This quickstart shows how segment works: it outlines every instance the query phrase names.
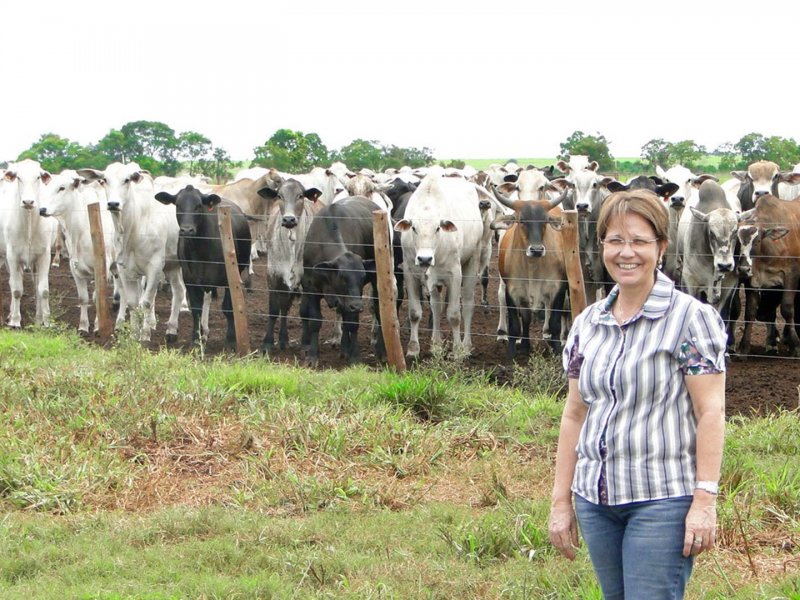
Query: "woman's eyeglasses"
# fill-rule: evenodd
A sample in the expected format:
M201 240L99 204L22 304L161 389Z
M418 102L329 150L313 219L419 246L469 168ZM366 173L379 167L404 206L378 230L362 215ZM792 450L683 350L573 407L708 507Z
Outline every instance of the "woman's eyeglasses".
M644 238L636 238L629 240L614 236L605 239L600 242L603 245L611 249L620 250L627 244L634 250L642 250L654 243L658 241L657 238L650 239Z

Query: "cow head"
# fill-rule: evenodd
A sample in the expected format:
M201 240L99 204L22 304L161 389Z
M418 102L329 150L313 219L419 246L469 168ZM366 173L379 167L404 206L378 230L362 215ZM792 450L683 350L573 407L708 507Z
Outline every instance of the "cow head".
M42 169L40 164L34 160L26 159L15 163L10 163L4 174L3 178L5 182L16 184L16 194L22 208L29 210L36 209L41 192L51 179L50 173Z
M422 218L413 221L409 219L403 219L395 224L394 230L403 233L410 233L414 238L414 247L416 248L415 261L416 266L425 268L436 266L436 251L439 236L457 232L457 227L452 221L445 219L428 219Z
M595 161L589 161L587 156L576 155L571 157L568 163L562 160L557 163L558 169L567 174L565 179L574 187L572 197L568 199L566 205L577 210L582 213L590 213L593 206L599 199L602 177L596 172L600 165Z
M128 205L137 197L141 197L144 202L146 198L153 198L153 179L149 172L140 168L138 164L133 162L128 164L116 163L109 164L104 171L100 171L92 169L78 169L78 174L90 181L100 180L104 182L104 189L106 193L106 207L113 215L123 213Z
M704 223L708 242L713 258L714 269L715 275L732 272L735 265L734 252L737 239L738 225L738 216L732 210L724 208L716 209L706 214L690 206L691 213L697 221Z
M164 191L155 194L155 199L166 205L176 205L176 216L179 228L179 236L184 237L194 237L205 230L204 224L205 214L212 211L223 200L216 194L205 194L189 185L174 195Z
M315 202L319 200L322 194L321 190L312 187L307 189L299 182L293 179L289 179L281 183L279 187L269 186L259 189L258 194L263 197L274 202L281 214L281 226L290 230L297 226L303 213L306 199Z
M376 269L374 260L363 260L358 254L347 251L332 260L320 262L313 266L313 275L322 282L322 290L328 304L332 308L342 312L360 312L364 309L363 296L363 289L367 282L374 281Z
M747 171L731 171L731 175L738 179L742 184L742 192L751 194L747 199L747 206L753 206L758 198L767 194L777 195L777 186L780 180L780 167L775 163L770 161L760 160L749 165Z
M69 211L84 208L79 205L81 187L85 181L75 170L66 170L52 177L49 184L43 189L39 203L39 215L44 216L51 216L55 217L65 215Z

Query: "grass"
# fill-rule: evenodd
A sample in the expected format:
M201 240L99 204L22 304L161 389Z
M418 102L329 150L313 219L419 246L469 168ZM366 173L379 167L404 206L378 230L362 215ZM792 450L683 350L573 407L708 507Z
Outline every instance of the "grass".
M0 333L0 598L601 598L586 552L569 564L548 545L546 531L553 462L564 387L557 361L535 356L512 372L513 387L491 385L486 375L463 372L457 362L438 357L402 375L363 368L319 372L274 365L257 358L201 360L174 352L149 353L124 335L113 350L102 350L70 333L35 329ZM687 598L799 598L800 487L797 413L779 413L766 418L734 419L729 424L719 512L721 548L700 558Z

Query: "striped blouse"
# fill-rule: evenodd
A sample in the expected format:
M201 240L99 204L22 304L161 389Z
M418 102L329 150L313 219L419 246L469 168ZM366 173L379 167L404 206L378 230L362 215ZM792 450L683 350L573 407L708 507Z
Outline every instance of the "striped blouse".
M581 396L588 409L577 445L577 462L572 490L593 503L617 505L634 502L692 495L695 482L695 450L696 420L684 376L725 371L726 332L721 318L713 307L675 289L673 282L658 271L655 285L639 313L620 326L610 311L618 293L617 287L604 299L588 307L575 319L563 352L563 362L569 378L577 379Z

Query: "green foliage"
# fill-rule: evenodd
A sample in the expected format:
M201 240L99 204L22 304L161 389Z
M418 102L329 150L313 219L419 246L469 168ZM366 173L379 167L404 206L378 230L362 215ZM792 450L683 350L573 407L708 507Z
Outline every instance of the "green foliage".
M658 165L666 169L674 165L682 165L690 169L697 168L699 161L706 156L707 150L702 146L697 144L692 140L684 140L672 143L659 138L648 141L641 149L641 158L647 162L652 170Z
M221 184L228 180L230 170L231 170L234 164L226 150L220 147L214 147L211 153L213 158L200 158L197 162L197 171L210 178L217 184Z
M598 162L600 171L615 171L615 163L614 159L611 155L606 138L598 132L596 135L588 135L581 131L576 131L565 141L560 144L560 151L559 158L566 160L569 156L580 155L585 155Z
M280 171L298 173L309 171L314 167L328 164L330 160L329 151L316 133L305 134L300 131L294 131L287 129L279 129L261 146L254 148L255 157L250 166L274 168Z
M211 150L211 141L200 133L188 131L182 133L178 136L177 143L178 153L181 158L188 162L188 167L189 175L195 175L197 171L196 166L197 162L207 156Z
M369 141L361 139L357 139L332 154L331 159L343 161L350 168L355 171L365 168L375 171L382 171L388 168L399 168L403 166L418 167L431 165L434 161L431 150L427 148L404 148L393 145L382 145L374 140Z

